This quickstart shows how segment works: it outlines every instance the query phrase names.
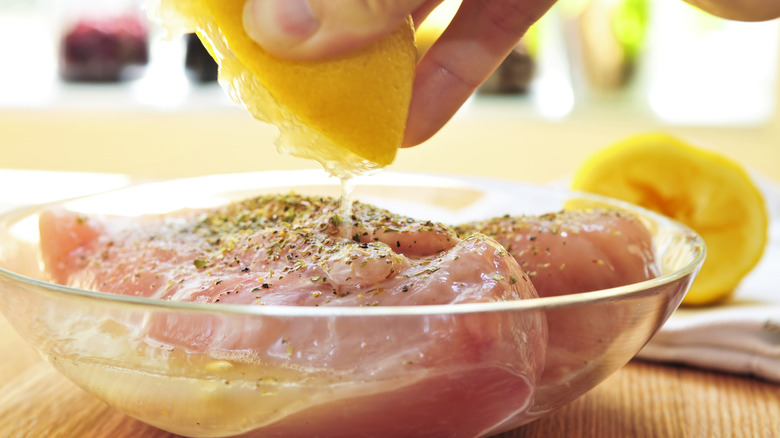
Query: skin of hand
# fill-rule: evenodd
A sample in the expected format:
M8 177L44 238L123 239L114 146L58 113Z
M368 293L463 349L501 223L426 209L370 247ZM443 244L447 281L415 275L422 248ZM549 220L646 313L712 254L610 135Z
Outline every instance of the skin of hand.
M413 146L424 142L444 126L470 96L498 67L533 23L543 16L556 0L462 0L457 13L445 31L418 63L403 146ZM418 26L443 0L248 0L245 5L243 19L246 32L269 52L281 58L297 60L321 59L361 48L393 31L410 15ZM716 16L741 21L761 21L780 17L780 0L684 0L693 5Z
M514 48L530 26L535 22L554 4L556 0L463 0L458 11L449 26L418 63L403 146L412 146L422 143L443 127L480 84L484 82ZM247 33L270 53L282 58L300 60L320 59L363 47L393 31L411 14L415 24L421 23L443 0L250 0L245 4L243 20Z

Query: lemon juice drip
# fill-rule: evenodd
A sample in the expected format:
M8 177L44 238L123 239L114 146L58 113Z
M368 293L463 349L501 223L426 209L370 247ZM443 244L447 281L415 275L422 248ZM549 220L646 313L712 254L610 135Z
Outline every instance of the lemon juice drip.
M351 226L350 216L352 215L352 206L354 198L353 198L352 194L355 187L355 181L350 177L340 177L341 185L341 194L338 214L342 219L342 228L341 232L342 236L349 237Z

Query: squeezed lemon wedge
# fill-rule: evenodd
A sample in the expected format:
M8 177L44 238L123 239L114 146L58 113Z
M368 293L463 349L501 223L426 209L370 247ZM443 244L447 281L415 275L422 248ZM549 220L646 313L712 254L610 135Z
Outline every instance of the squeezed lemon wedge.
M762 256L768 239L768 216L763 196L743 167L726 156L687 143L673 136L661 133L650 133L627 138L590 156L577 171L571 185L573 189L595 193L626 201L655 211L684 223L702 236L707 247L707 257L697 278L683 301L684 305L706 305L716 303L729 297L740 282L755 266Z
M410 19L393 33L365 48L343 56L320 61L295 62L280 59L269 54L249 37L243 26L242 16L245 0L148 0L145 5L150 18L158 22L173 35L195 32L218 63L220 72L220 82L232 99L244 106L255 118L275 125L281 131L277 146L280 152L319 161L331 174L342 178L365 173L392 164L403 137L411 94L417 53L413 26Z

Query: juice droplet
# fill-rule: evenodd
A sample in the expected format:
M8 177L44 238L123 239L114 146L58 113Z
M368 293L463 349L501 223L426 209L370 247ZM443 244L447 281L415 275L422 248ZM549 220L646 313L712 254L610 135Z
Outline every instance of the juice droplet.
M355 181L350 177L340 177L341 185L341 194L338 214L342 219L342 228L341 235L346 238L352 238L349 235L351 227L351 220L353 199L352 194L355 187Z

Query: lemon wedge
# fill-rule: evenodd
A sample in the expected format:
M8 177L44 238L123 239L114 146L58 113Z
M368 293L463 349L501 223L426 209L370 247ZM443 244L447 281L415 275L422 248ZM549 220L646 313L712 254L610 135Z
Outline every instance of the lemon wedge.
M255 118L275 125L281 131L277 146L280 152L317 160L334 176L345 177L366 173L392 163L403 138L410 99L417 54L414 29L410 19L394 32L364 49L336 58L319 61L293 62L272 56L250 38L243 28L242 13L246 0L150 0L145 4L149 17L158 22L173 35L195 32L219 64L220 82L232 98L244 106Z
M706 305L716 303L729 297L742 279L749 273L762 257L768 238L768 216L763 196L743 167L726 156L687 143L673 136L661 133L650 133L627 138L592 155L579 168L572 181L572 189L595 193L626 201L655 211L684 223L701 235L707 246L707 257L697 278L683 301L684 305Z

